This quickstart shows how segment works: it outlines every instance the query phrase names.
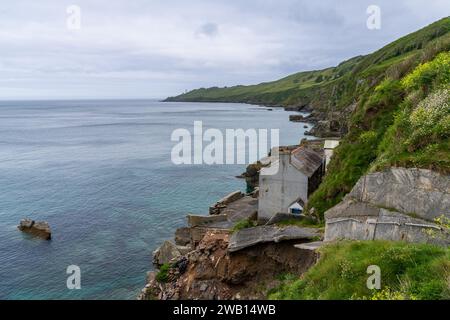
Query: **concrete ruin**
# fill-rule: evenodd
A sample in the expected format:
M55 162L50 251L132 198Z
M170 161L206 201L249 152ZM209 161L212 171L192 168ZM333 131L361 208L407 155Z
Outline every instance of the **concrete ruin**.
M385 240L430 243L448 245L450 241L448 228L439 224L436 219L450 219L450 177L429 170L421 169L392 168L386 171L368 174L360 179L352 190L341 203L330 209L325 214L326 222L325 241L332 241L344 239L365 240L376 240L381 239Z

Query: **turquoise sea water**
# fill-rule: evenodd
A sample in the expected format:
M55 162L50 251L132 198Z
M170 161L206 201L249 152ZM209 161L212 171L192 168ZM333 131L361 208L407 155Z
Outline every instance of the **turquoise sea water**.
M239 189L245 190L245 182L234 177L245 169L245 165L216 165L176 166L170 160L171 150L175 143L170 141L171 132L178 127L192 131L194 121L202 120L205 128L280 128L281 144L297 143L303 136L303 124L288 122L289 113L279 109L269 111L264 108L241 104L170 103L142 100L126 101L60 101L0 102L0 299L134 299L145 283L145 273L151 269L151 253L164 239L171 239L176 228L184 225L187 212L206 214L209 205L229 192ZM24 217L48 221L52 228L54 238L50 241L44 241L27 236L16 229L17 223ZM66 286L66 267L77 264L81 269L81 290L69 290Z

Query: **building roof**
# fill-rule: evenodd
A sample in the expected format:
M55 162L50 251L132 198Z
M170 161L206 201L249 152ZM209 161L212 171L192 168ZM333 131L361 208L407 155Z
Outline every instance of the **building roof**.
M325 140L324 145L324 149L333 149L337 147L339 145L340 141L338 140Z
M304 146L301 146L293 151L291 155L291 164L296 168L307 176L310 177L318 170L323 163L324 159L323 152L316 151Z

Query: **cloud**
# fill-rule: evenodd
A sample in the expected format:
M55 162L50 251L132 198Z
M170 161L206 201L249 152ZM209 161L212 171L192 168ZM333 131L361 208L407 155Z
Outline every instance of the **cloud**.
M46 98L163 97L201 86L227 85L256 83L275 79L297 71L328 67L353 56L371 52L403 35L416 30L442 17L450 8L449 0L435 0L432 7L426 0L377 1L382 10L382 30L371 31L366 28L366 8L374 1L358 0L341 2L337 6L335 1L269 0L225 1L191 0L158 0L98 1L80 0L74 1L81 9L81 30L71 31L66 28L66 5L57 0L44 0L36 1L18 0L3 4L0 13L0 98Z
M202 36L213 37L217 36L219 32L219 28L217 24L213 23L206 23L202 25L197 29L196 34L198 36Z

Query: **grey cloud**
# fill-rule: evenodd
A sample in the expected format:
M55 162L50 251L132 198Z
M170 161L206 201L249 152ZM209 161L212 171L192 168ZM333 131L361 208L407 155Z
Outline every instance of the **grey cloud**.
M450 0L435 0L431 6L428 0L376 0L321 1L291 0L216 0L151 0L105 1L78 0L74 2L82 8L82 29L78 32L69 32L65 27L66 5L58 0L17 0L2 4L0 28L0 99L49 98L163 97L198 87L256 83L275 79L299 71L328 67L354 56L371 52L407 33L414 31L450 13ZM366 28L366 7L371 4L378 4L382 11L382 30L371 31Z
M219 32L219 28L217 24L213 23L205 23L198 28L196 32L196 35L204 35L209 37L213 37L217 36Z

